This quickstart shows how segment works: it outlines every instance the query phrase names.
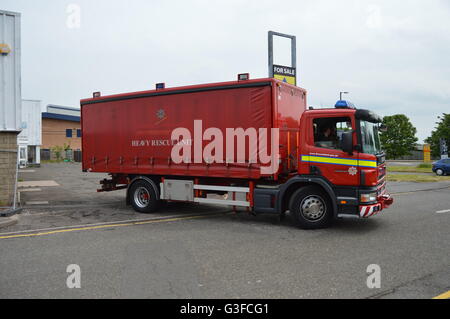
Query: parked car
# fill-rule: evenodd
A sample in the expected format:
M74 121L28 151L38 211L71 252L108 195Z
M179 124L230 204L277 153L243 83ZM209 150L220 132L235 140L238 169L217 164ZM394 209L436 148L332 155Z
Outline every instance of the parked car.
M433 163L432 166L432 171L436 173L436 174L440 176L450 174L450 159L442 159L438 161Z

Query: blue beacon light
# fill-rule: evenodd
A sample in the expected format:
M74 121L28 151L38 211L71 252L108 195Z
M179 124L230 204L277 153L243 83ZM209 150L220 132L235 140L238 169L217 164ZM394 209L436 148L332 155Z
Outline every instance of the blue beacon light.
M340 100L336 102L335 107L336 108L345 108L356 109L355 105L349 101L344 100Z

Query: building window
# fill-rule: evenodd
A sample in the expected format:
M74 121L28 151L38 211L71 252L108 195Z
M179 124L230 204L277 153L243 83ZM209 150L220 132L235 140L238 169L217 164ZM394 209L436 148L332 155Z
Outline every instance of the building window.
M66 137L71 138L72 138L72 129L66 129Z
M77 137L80 138L82 137L81 129L77 129Z

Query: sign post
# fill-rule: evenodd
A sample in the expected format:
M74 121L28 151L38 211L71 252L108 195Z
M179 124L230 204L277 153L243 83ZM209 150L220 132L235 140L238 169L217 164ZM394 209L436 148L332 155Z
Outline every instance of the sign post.
M272 31L268 31L268 54L269 62L268 60L269 73L269 77L278 79L282 81L293 85L297 85L296 63L296 37L294 36L276 32ZM277 36L291 39L291 66L274 65L273 48L273 36Z
M446 141L444 138L441 138L440 141L440 149L441 159L447 159L448 157L448 149Z

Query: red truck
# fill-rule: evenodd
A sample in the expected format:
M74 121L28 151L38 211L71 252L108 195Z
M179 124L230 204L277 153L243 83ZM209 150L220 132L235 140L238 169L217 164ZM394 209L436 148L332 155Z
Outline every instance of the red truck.
M265 78L171 88L160 87L155 90L106 96L95 93L93 98L81 100L82 150L82 168L84 172L110 173L111 178L100 181L102 187L97 191L111 191L127 188L126 200L137 212L148 213L154 212L162 201L182 201L246 207L251 213L274 213L283 217L288 210L300 228L310 229L328 226L333 219L346 217L365 218L375 215L392 204L393 199L386 191L386 171L385 156L380 147L379 132L382 118L370 111L356 108L350 103L339 101L334 108L322 109L307 108L306 90L271 78Z

